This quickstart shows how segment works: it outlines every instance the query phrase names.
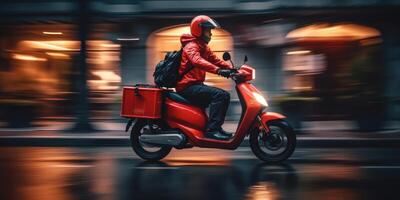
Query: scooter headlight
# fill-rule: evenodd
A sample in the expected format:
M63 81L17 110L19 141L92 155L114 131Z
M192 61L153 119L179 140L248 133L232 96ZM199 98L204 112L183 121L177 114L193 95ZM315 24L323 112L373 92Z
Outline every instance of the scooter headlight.
M257 102L263 105L264 106L268 107L268 104L265 98L261 95L259 93L253 92L253 95Z

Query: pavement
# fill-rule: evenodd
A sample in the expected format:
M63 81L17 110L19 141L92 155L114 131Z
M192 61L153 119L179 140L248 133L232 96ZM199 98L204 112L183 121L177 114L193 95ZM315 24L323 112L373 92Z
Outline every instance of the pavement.
M233 151L196 148L181 150L173 150L169 155L159 162L142 161L129 147L8 147L0 149L0 198L5 200L24 199L106 199L123 200L127 199L144 200L176 199L207 200L293 199L349 199L354 200L399 199L397 190L400 186L400 148L298 148L288 160L279 164L265 163L257 159L248 147L241 147Z
M117 146L129 146L129 133L124 132L125 128L125 124L120 121L102 121L92 122L97 131L93 132L86 132L73 133L66 131L73 126L73 122L53 122L55 121L44 122L39 126L31 128L22 128L18 129L6 128L0 128L0 146L28 146L61 147L75 146L79 147L88 146L86 147ZM387 124L384 130L377 132L357 132L354 124L350 121L311 121L302 123L304 127L301 132L297 136L297 146L308 148L327 148L352 147L356 148L371 147L400 147L400 123L393 121ZM237 127L237 122L233 121L226 121L223 128L233 133ZM244 147L249 146L248 137L240 145Z

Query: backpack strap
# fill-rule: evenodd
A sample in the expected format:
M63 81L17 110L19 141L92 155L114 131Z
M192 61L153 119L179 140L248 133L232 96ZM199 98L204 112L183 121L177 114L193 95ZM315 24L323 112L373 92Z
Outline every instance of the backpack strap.
M182 80L183 77L195 67L193 66L190 67L183 72L179 77L178 81ZM184 46L182 46L180 51L184 52L183 51Z
M190 71L195 67L193 66L191 66L191 67L187 69L180 75L179 80L179 81Z

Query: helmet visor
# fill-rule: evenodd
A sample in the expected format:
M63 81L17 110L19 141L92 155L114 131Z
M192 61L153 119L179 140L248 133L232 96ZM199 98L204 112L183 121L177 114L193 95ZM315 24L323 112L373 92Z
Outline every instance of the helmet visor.
M210 18L209 20L208 18L208 20L204 22L199 24L201 27L206 28L212 28L210 29L218 28L220 27L218 23L214 20Z

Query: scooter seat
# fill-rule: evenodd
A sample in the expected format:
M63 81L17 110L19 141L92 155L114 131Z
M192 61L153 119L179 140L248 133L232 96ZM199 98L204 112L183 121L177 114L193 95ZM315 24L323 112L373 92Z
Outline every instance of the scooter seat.
M177 93L175 92L167 92L166 95L168 97L172 100L178 102L187 104L191 104L190 101L189 101Z

